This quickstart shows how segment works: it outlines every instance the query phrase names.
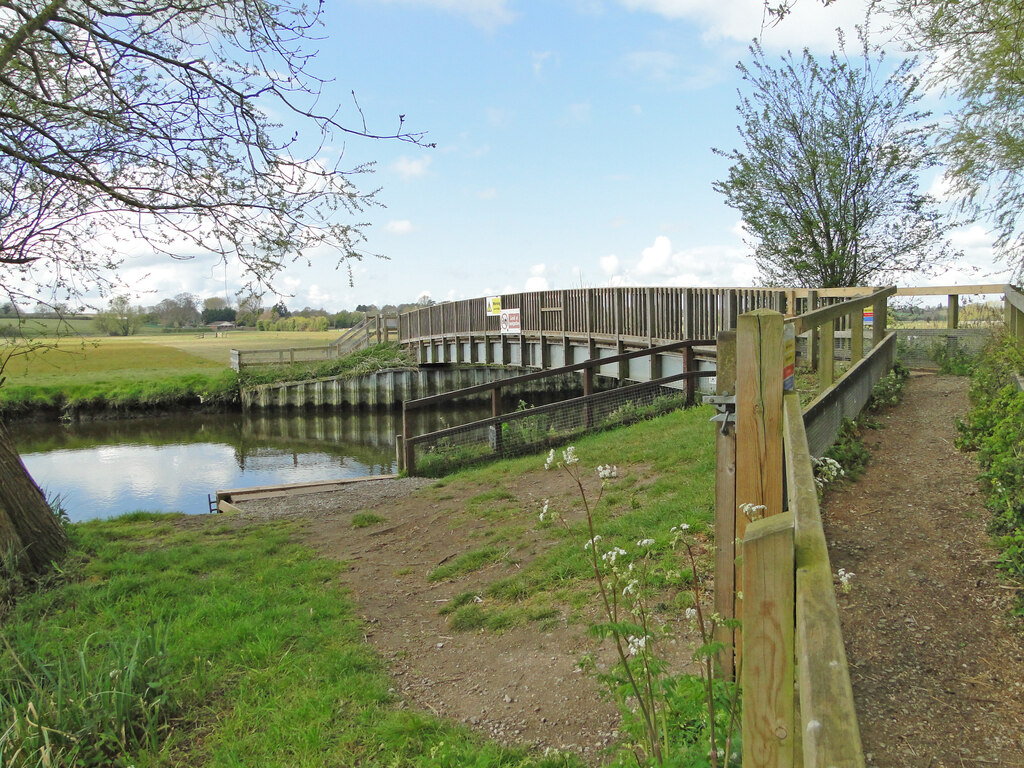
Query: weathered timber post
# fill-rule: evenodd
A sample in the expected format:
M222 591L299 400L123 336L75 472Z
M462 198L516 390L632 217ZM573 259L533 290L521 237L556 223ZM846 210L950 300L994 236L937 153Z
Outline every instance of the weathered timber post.
M491 391L491 405L492 417L496 419L502 415L501 392L501 387L494 387ZM495 454L500 458L504 457L503 456L502 424L499 422L495 422L494 428L495 432L494 445Z
M415 445L409 441L412 436L410 428L409 415L407 403L403 402L402 415L402 426L404 457L404 468L407 475L411 476L415 475Z
M959 321L959 295L955 294L951 294L947 296L948 301L947 304L947 329L957 329Z
M821 389L826 389L831 386L835 379L834 364L835 336L835 320L833 319L821 324L818 336L820 347L818 358L818 376Z
M851 366L863 358L864 325L863 316L863 309L859 307L851 313L850 325L851 333Z
M742 717L743 765L755 768L792 768L797 737L794 714L794 640L795 582L794 549L795 521L793 513L787 512L753 522L747 528L743 542L744 615L741 683L744 694Z
M810 332L808 339L808 354L811 370L817 370L819 363L819 347L818 342L819 334L817 328L813 328ZM819 307L818 291L808 291L807 306L807 313L816 309Z
M781 514L783 506L783 441L782 437L783 316L773 310L759 309L739 316L737 332L736 371L736 507L734 511L736 538L743 539L748 522L747 509L752 508L765 517ZM744 586L741 572L736 572L736 593L743 593ZM739 601L736 606L737 619L744 619L744 605ZM742 641L738 638L738 654L742 649Z
M715 516L715 571L714 612L725 618L735 618L736 516L736 426L727 422L716 433ZM736 395L736 330L719 332L717 339L716 394L720 396ZM718 657L719 666L725 679L734 680L734 630L719 624L716 638L724 646Z
M873 306L873 315L872 348L874 349L881 344L887 332L887 297L881 297Z

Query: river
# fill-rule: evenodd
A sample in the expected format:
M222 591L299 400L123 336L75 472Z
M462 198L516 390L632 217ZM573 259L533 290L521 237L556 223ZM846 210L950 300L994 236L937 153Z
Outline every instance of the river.
M58 494L72 521L112 517L134 511L178 511L190 514L209 513L208 496L219 490L396 473L395 434L402 432L400 411L318 413L277 411L268 413L184 414L138 419L61 424L25 423L10 426L12 437L30 474L51 499ZM444 413L446 421L453 424L488 415L486 407ZM437 414L424 413L416 430L437 422Z

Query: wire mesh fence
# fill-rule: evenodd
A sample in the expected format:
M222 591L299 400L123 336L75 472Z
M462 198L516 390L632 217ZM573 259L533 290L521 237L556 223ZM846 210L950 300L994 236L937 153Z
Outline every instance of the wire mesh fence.
M703 376L713 376L715 372L693 371L536 407L525 407L513 412L409 438L404 447L408 474L438 477L462 467L492 459L520 456L554 446L567 444L585 433L625 425L666 413L686 406L688 397L686 381Z
M897 358L909 368L924 369L956 368L959 363L967 364L977 357L991 338L992 328L944 329L897 329Z

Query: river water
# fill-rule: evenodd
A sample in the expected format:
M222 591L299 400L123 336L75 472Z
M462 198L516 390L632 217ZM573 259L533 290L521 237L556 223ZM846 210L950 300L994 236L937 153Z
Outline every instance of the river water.
M396 473L395 435L402 431L400 411L353 413L274 412L267 414L183 414L139 419L62 424L32 423L11 425L10 432L28 470L49 497L58 495L73 521L112 517L132 511L180 511L190 514L209 513L208 495L229 489ZM447 423L455 424L489 415L486 407L444 413ZM437 428L437 414L423 413L416 432Z

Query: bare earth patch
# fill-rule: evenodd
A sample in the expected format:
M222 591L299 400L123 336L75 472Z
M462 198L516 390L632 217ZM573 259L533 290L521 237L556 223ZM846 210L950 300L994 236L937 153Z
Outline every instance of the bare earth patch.
M873 455L866 472L855 484L826 496L824 515L833 568L855 572L850 591L838 598L864 748L870 766L899 766L903 768L960 768L964 766L1024 766L1024 626L1009 617L1015 591L992 565L996 555L986 530L987 515L976 478L979 470L974 458L955 449L955 419L968 411L966 378L913 374L901 404L881 418L884 428L864 434Z
M580 657L589 652L606 663L611 660L609 648L602 649L585 633L587 621L554 620L501 631L453 631L439 609L468 587L459 580L428 582L428 572L483 544L495 525L484 516L465 515L468 501L490 488L432 488L433 482L410 478L354 484L344 490L292 498L245 502L240 505L246 518L296 514L312 519L306 530L307 541L318 550L349 565L342 580L359 606L368 638L388 663L397 694L407 705L455 720L505 743L573 751L593 763L601 762L605 748L617 741L619 717L614 705L601 699L597 681L575 668ZM506 543L515 563L499 562L473 574L473 589L510 574L557 543L535 525L540 498L569 498L575 490L564 473L539 470L522 479L508 503L522 508L522 518L530 520ZM359 511L372 510L386 520L374 527L353 528L352 516ZM679 656L690 656L689 644L680 642Z

